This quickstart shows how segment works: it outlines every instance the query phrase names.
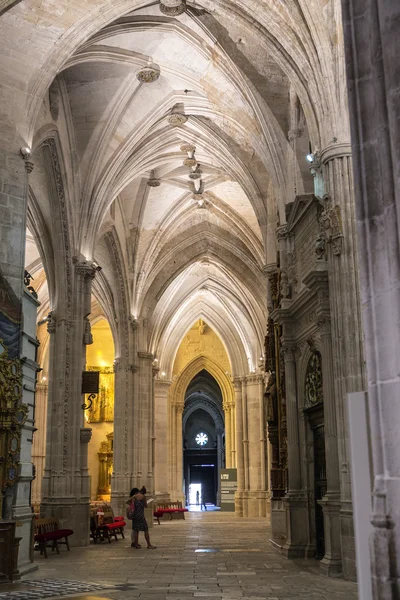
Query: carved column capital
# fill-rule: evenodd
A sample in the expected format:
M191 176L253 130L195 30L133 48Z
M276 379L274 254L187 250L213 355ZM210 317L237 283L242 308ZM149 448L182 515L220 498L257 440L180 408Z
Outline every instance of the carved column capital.
M97 268L95 264L89 261L83 261L79 262L76 260L74 260L76 274L83 276L85 279L89 279L93 280L95 276Z
M328 146L319 152L319 156L320 162L323 166L330 161L336 159L351 156L352 152L351 143L349 142L345 142L343 143L335 143Z
M184 13L186 9L186 0L160 0L160 11L164 14L168 16L173 17L178 16Z
M80 431L80 439L81 443L87 443L87 445L90 441L92 436L92 429L90 428L81 428Z
M288 131L288 141L292 141L297 138L301 137L303 134L303 130L298 128L296 129L292 129Z
M294 344L283 344L281 349L284 356L284 359L285 363L293 363L295 360L295 354L297 350L297 346Z
M57 324L56 320L53 315L52 311L48 313L47 320L47 330L49 334L51 334L55 333Z

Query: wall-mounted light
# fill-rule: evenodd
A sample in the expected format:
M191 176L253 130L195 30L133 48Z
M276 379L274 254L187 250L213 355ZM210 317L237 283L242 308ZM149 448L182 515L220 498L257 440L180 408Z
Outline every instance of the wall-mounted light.
M42 384L43 383L47 381L47 379L44 375L41 380Z
M163 371L161 374L162 377L165 377L166 375L165 371L164 373Z
M314 162L314 154L313 154L310 153L306 155L306 160L311 163Z
M24 160L29 160L29 159L31 155L31 148L27 146L25 147L21 147L20 152Z

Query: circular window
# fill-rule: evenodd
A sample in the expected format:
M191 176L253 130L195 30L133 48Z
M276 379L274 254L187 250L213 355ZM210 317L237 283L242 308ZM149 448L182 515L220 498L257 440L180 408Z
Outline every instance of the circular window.
M208 440L208 435L203 432L199 432L201 433L198 433L195 439L196 439L196 443L201 446L203 446L207 444Z

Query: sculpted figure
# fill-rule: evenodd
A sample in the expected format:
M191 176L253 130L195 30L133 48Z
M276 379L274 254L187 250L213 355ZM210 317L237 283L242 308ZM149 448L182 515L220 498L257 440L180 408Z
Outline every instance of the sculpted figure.
M272 422L276 421L277 415L277 396L276 375L273 371L270 376L265 394L267 402L266 403L266 416L268 422Z

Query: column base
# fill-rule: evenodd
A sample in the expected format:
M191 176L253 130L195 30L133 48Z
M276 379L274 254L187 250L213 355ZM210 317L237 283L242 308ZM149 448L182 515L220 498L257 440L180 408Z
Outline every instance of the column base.
M76 547L85 546L89 545L90 537L90 523L89 502L73 503L68 503L62 500L52 499L51 501L44 499L41 504L41 511L44 518L49 517L56 517L59 521L60 527L71 529L75 532L69 539L70 545Z
M269 492L262 490L250 491L246 490L244 491L237 491L235 495L235 514L240 517L261 518L266 518L269 513Z
M284 499L284 503L286 511L286 524L287 538L282 550L282 554L288 558L313 558L315 554L315 545L310 542L310 533L308 507L307 498L302 494L290 493Z
M341 537L340 534L340 509L341 505L339 492L330 492L322 499L317 502L322 506L324 519L325 554L320 563L320 569L323 574L330 576L336 576L341 575L342 571Z
M283 498L277 499L270 499L271 513L271 524L272 538L279 546L283 546L285 544L287 537L286 512L285 504Z
M242 517L244 516L243 511L243 493L245 493L241 490L237 490L235 494L235 515L238 517Z
M350 502L342 502L340 513L340 526L342 550L342 567L343 577L347 580L356 581L357 577L356 567L355 546L355 540L353 516L352 506Z

